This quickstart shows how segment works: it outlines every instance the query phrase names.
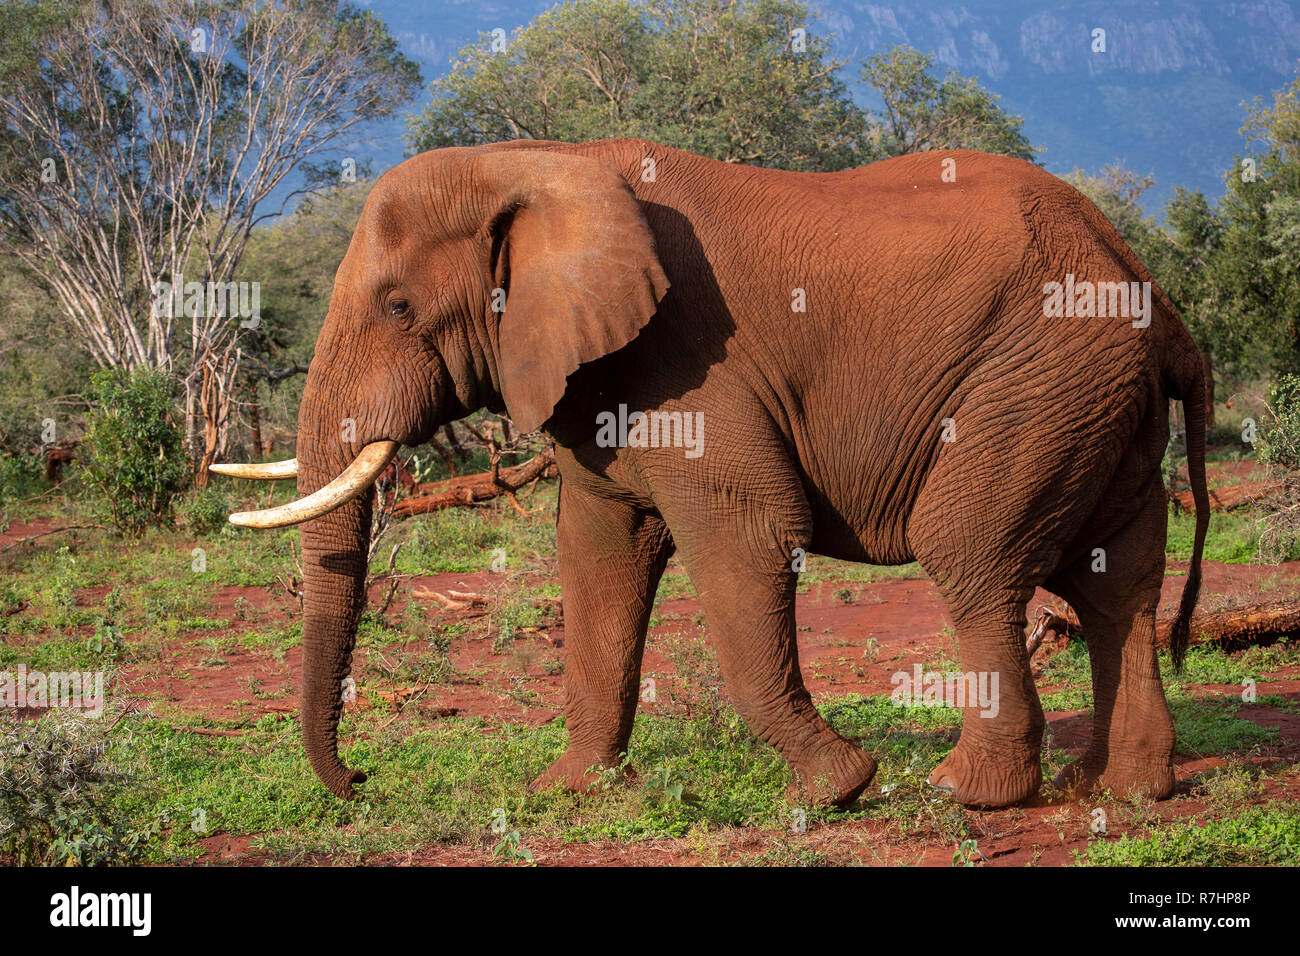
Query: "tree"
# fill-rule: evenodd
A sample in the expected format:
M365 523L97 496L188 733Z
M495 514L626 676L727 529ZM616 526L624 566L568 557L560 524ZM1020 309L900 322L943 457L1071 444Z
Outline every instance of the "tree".
M105 369L165 368L182 375L186 433L200 483L224 442L245 331L258 327L257 287L235 286L234 276L254 224L277 210L266 211L273 193L292 198L285 180L300 164L357 146L365 123L390 114L417 89L420 75L376 17L334 0L21 0L5 5L0 31L0 251L16 257L45 283L59 303L73 337Z
M1154 264L1165 259L1167 238L1155 219L1145 213L1139 199L1156 182L1152 175L1140 175L1119 164L1106 166L1096 175L1077 169L1061 178L1089 198L1110 221L1143 263L1154 272Z
M346 251L374 180L361 179L354 183L341 183L306 198L293 212L272 225L254 230L240 266L240 275L264 277L261 299L262 324L245 334L245 386L231 415L246 426L253 458L271 454L270 445L276 437L292 439L302 387L300 375L306 372L315 341L327 313L336 271Z
M1249 110L1242 132L1247 138L1248 154L1239 158L1225 178L1227 189L1221 208L1225 226L1222 237L1219 268L1226 291L1221 306L1228 321L1252 347L1241 349L1241 359L1259 373L1271 370L1300 371L1300 76L1277 94L1271 107L1257 100Z
M863 162L865 121L836 74L841 64L831 61L827 40L808 31L812 15L799 0L586 0L557 6L514 33L507 45L488 36L461 51L449 72L432 83L433 103L410 124L409 140L414 150L524 138L582 141L608 137L642 137L725 161L802 170L835 170Z
M942 81L931 74L933 56L905 46L898 46L870 57L863 66L861 80L874 89L883 102L883 114L870 113L869 137L878 158L941 149L967 149L1011 156L1032 162L1037 152L1022 133L1023 120L1000 109L998 96L980 87L976 78L963 78L950 70Z

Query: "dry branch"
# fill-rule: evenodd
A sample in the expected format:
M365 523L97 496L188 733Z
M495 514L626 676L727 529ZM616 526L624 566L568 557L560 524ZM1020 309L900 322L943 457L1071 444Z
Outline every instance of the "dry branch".
M396 504L392 512L395 517L405 517L432 512L451 507L475 505L505 495L512 497L517 490L537 480L555 477L558 473L553 450L547 449L522 464L489 472L451 478L441 481L421 484L417 489L418 496Z
M97 524L73 524L52 529L32 535L17 539L4 547L0 549L0 555L14 548L28 544L47 536L64 532L85 529L91 529L106 530L105 526Z
M1068 635L1070 628L1069 622L1049 607L1043 606L1039 611L1039 616L1034 628L1026 640L1026 646L1027 656L1032 657L1047 637L1057 639L1063 635Z

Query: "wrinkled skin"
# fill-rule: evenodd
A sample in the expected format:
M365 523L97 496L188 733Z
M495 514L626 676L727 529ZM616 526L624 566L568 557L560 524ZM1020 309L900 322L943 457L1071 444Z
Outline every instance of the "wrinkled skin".
M1039 790L1043 717L1024 648L1025 604L1040 584L1067 598L1079 613L1092 659L1096 718L1091 746L1057 783L1163 797L1171 793L1174 734L1157 667L1153 625L1164 567L1165 509L1160 471L1170 398L1186 399L1193 482L1203 492L1204 388L1199 355L1168 300L1157 290L1150 328L1135 328L1128 318L1044 318L1043 287L1072 273L1081 281L1149 281L1149 276L1098 211L1076 191L1029 163L968 152L919 154L836 175L799 174L726 165L639 140L573 145L527 142L423 153L392 170L374 187L340 270L304 392L299 424L300 492L311 492L338 474L368 441L423 442L439 426L485 406L554 435L562 481L557 535L566 629L567 750L534 784L581 788L628 749L646 629L660 573L675 550L699 594L730 695L749 728L793 765L800 800L844 805L870 782L876 763L819 717L799 674L796 641L794 549L879 565L918 561L941 589L957 626L963 671L998 673L1000 693L996 718L967 706L960 741L929 779L967 805L1018 803ZM336 731L362 595L370 504L367 495L305 526L304 733L310 762L331 791L346 798L362 775L339 762ZM688 458L681 447L598 447L597 414L619 408L703 413L704 454ZM505 313L492 311L492 289L506 290ZM956 182L942 181L943 159L955 159ZM1092 570L1095 548L1105 549L1105 573ZM1195 568L1179 628L1195 601Z

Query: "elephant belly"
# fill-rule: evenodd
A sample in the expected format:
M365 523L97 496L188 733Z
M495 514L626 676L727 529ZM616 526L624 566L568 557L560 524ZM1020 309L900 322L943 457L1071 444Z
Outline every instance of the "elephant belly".
M823 493L815 491L810 497L813 516L813 536L811 550L818 554L846 561L889 566L906 564L916 560L906 542L905 527L897 507L884 506L872 510L860 498L838 504Z

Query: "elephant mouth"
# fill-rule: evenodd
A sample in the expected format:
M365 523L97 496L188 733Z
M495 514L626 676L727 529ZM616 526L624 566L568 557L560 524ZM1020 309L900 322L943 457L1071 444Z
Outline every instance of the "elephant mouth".
M385 440L368 443L346 469L329 483L307 496L274 508L234 513L229 516L229 521L237 526L268 529L286 527L314 519L333 511L366 492L384 471L395 456L400 446L396 441ZM217 473L237 477L259 479L274 479L294 477L297 473L296 458L284 461L259 465L240 464L214 465L210 469Z

